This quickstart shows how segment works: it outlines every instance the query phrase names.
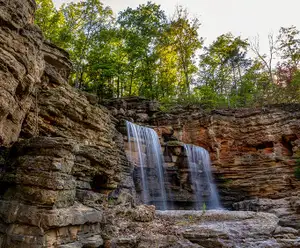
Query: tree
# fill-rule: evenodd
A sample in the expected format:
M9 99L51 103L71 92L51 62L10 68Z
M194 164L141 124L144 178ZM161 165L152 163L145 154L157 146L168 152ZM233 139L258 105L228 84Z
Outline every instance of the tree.
M279 31L277 43L278 43L277 52L281 59L277 64L276 69L276 83L275 81L276 88L274 92L275 97L274 101L278 103L287 102L291 102L295 103L300 101L300 97L299 93L300 89L300 75L299 71L300 55L300 40L299 35L300 31L296 29L295 25L287 28L282 27Z
M157 86L159 87L158 92L159 92L158 97L162 102L169 102L176 98L178 94L181 87L181 73L178 73L179 69L178 68L178 55L173 45L172 40L169 35L169 31L167 27L161 36L158 44L155 48L159 58L158 62L157 75Z
M262 54L260 50L260 44L259 37L256 37L250 44L251 49L257 57L261 62L267 71L269 75L269 83L274 83L273 70L273 62L276 52L276 42L273 34L269 34L268 36L269 48L269 54ZM267 85L265 85L265 88L267 88Z
M273 34L269 35L269 53L261 53L258 38L249 44L248 40L240 37L235 37L230 33L219 36L214 42L204 49L197 68L195 57L202 47L203 40L198 33L200 23L197 18L191 18L187 10L177 5L174 16L168 19L159 5L150 2L140 5L135 9L129 8L119 13L117 20L113 17L112 9L104 6L100 0L84 0L80 2L67 4L56 10L51 0L37 0L36 24L40 26L47 39L68 51L73 65L73 70L70 81L76 88L96 93L101 99L135 95L160 100L166 103L174 102L199 103L203 106L210 108L223 106L232 107L250 106L260 104L287 102L298 102L300 85L299 67L300 59L300 44L299 31L293 26L286 28L281 28L275 41ZM281 60L274 68L273 61L276 53ZM256 56L252 59L247 56L250 47Z
M183 90L190 94L191 92L191 84L193 77L194 73L197 72L197 68L194 63L194 58L197 50L201 48L203 43L203 39L198 36L198 30L200 26L200 21L196 18L190 19L187 9L182 8L181 6L177 6L177 8L173 18L172 19L169 26L169 34L171 41L171 43L177 53L178 61L177 60L179 70L181 71L184 76L184 86Z
M126 67L128 59L127 54L124 48L122 39L120 37L118 28L112 28L98 34L99 36L96 43L92 48L87 58L88 64L88 69L87 74L89 79L88 82L88 89L97 93L101 98L122 97L124 89L126 86Z
M104 7L102 3L98 0L88 0L78 3L71 3L67 5L63 5L61 9L66 21L66 33L72 34L71 35L68 41L68 47L67 49L70 53L74 68L72 80L76 88L82 88L86 82L84 80L88 65L87 56L88 58L89 53L94 46L102 31L108 30L113 22L112 10L108 7Z
M297 69L300 61L300 40L299 35L300 31L296 29L295 25L290 27L286 28L282 27L279 32L278 39L278 43L279 43L278 47L278 51L283 61L294 65Z
M56 10L52 1L53 0L36 0L37 5L37 9L35 13L35 24L37 24L41 29L42 30L45 37L47 39L59 46L64 47L64 42L62 41L63 29L65 24L65 20L63 15L62 12Z
M158 55L155 47L161 34L162 33L166 23L166 18L165 13L161 10L159 5L149 2L146 4L139 5L137 9L128 8L119 14L118 23L120 25L120 29L124 39L126 51L128 54L128 65L130 72L129 94L133 94L134 81L136 81L136 94L148 97L154 100L156 93L156 74Z
M246 57L249 44L246 40L241 39L241 37L234 37L231 33L219 36L208 48L205 48L205 52L200 56L199 75L199 81L200 85L205 85L210 87L220 95L222 99L226 99L228 106L231 106L231 98L236 98L241 91L239 90L244 82L244 76L252 62ZM234 99L233 104L235 105Z

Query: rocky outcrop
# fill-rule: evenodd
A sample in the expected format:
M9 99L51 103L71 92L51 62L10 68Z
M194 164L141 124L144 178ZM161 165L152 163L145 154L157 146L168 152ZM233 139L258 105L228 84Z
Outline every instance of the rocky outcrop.
M21 131L22 123L25 118L27 113L34 101L34 97L36 93L36 86L39 84L41 76L44 70L44 63L42 51L43 41L42 34L36 27L32 25L35 2L31 0L22 1L14 0L10 1L0 0L0 54L0 79L1 83L0 98L0 145L6 146L18 140L19 135Z
M162 115L155 118L154 122L156 123L158 132L163 136L168 136L164 130L172 130L173 136L186 143L191 143L204 147L210 152L214 167L218 185L224 205L229 207L232 203L255 197L277 199L291 196L297 193L300 183L296 178L294 174L295 164L299 156L299 149L300 135L299 130L300 109L299 105L289 106L273 106L269 108L261 109L248 109L215 111L209 114L199 111L186 112L176 117L170 114L168 116Z
M106 247L140 247L175 247L179 248L190 247L188 248L239 247L245 248L254 247L279 247L300 247L300 241L298 231L292 228L287 228L281 227L278 223L279 219L274 214L237 211L157 211L155 219L144 222L138 221L131 218L133 212L124 210L114 214L113 222L105 226L104 233L110 239L105 243Z
M158 102L143 98L139 97L128 97L126 98L115 99L102 101L101 103L109 109L113 116L119 120L128 120L135 123L145 124L146 125L150 123L153 116L160 110Z
M1 228L3 247L63 247L67 244L74 243L79 247L98 247L102 244L101 223L104 223L103 207L108 204L108 192L112 192L119 184L120 179L112 177L109 170L112 165L101 156L100 149L80 143L75 140L57 137L36 137L15 144L9 156L9 163L2 178L1 189L7 188L2 194L0 202L0 218L3 222ZM117 176L119 173L114 172Z
M298 183L293 175L293 165L299 156L299 108L273 108L262 110L221 111L208 114L195 109L164 113L160 113L157 104L144 99L137 106L135 98L108 102L111 112L99 105L96 97L74 90L67 82L72 67L66 52L45 41L40 31L33 23L34 0L0 0L0 168L0 248L35 248L46 247L50 248L143 247L266 247L299 247L298 225L288 225L293 221L298 221L299 207ZM191 190L186 182L187 173L180 141L201 145L209 150L214 162L215 172L224 203L231 204L235 202L234 208L273 212L278 215L249 212L178 212L156 212L153 206L136 205L134 185L132 178L134 168L126 159L123 136L115 129L115 124L124 119L155 126L165 147L165 154L168 158L169 173L178 192L177 199L184 200ZM267 198L256 202L240 202L254 197ZM125 132L121 125L119 131ZM274 202L267 201L274 197Z
M268 212L273 213L280 218L280 224L283 226L291 227L296 229L300 229L300 199L299 195L274 200L272 199L264 199L256 198L258 199L247 200L233 204L233 208L236 210L249 211L264 212Z
M73 89L67 82L71 66L66 52L43 40L41 32L33 25L34 1L28 0L15 0L11 1L0 1L0 78L1 82L0 97L0 217L0 247L28 247L32 248L45 247L98 247L103 244L102 225L105 221L103 210L112 200L119 204L134 205L134 191L132 179L132 167L128 164L123 148L123 139L114 127L114 120L104 107L92 105L85 95Z
M213 164L213 170L223 206L232 210L234 204L243 201L261 199L281 200L286 201L285 208L285 215L277 213L284 225L295 226L293 221L298 221L299 216L290 203L290 199L299 198L300 181L295 177L296 164L300 157L300 105L293 104L264 107L266 108L229 110L218 110L207 112L198 107L177 108L167 112L157 111L151 112L149 108L144 108L144 114L148 117L134 120L144 125L153 127L160 137L164 156L166 162L165 166L169 179L169 183L175 203L177 209L182 207L186 209L193 205L193 191L189 182L189 173L183 147L183 143L198 145L203 147L209 151ZM130 116L125 116L135 111L137 105L131 104L114 105L112 113L120 120L119 124L121 132L124 119L132 120ZM273 203L273 207L257 209L259 211L268 211L274 213L276 208ZM248 208L239 207L238 210L247 210ZM122 106L122 111L118 111L117 106Z

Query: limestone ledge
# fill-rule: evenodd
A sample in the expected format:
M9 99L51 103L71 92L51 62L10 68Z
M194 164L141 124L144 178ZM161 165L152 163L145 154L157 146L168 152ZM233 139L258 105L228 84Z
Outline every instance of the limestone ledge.
M36 247L59 247L62 245L76 241L81 247L85 246L89 239L94 238L94 244L90 244L90 247L97 247L103 243L101 236L101 230L100 225L103 221L103 214L101 210L98 210L76 203L72 206L68 208L56 209L45 209L30 205L25 205L15 201L0 201L0 218L2 221L0 227L0 244L2 243L8 247L14 248L21 247ZM3 237L3 233L7 233L4 239Z
M156 215L154 221L142 222L129 221L126 211L123 214L115 215L114 222L110 224L113 231L112 233L109 225L103 230L105 234L109 235L110 239L105 242L105 247L171 247L183 248L186 247L192 248L231 247L240 247L244 248L253 247L276 247L280 248L289 247L300 247L299 232L292 228L283 227L278 224L279 220L274 214L266 213L259 213L247 211L239 211L212 210L208 211L156 211Z

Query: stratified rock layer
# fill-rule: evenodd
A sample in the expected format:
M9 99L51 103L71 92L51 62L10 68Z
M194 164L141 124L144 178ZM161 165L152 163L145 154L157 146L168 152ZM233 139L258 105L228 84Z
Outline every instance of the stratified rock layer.
M194 204L193 190L190 184L186 158L183 147L183 143L192 144L203 147L209 151L213 165L213 171L223 206L230 209L249 210L248 204L233 205L233 204L249 200L256 202L258 198L274 200L274 203L270 203L268 209L262 204L256 204L255 211L268 211L277 214L285 225L299 228L300 218L299 213L294 203L296 199L300 199L300 182L295 176L296 163L300 158L300 105L280 105L254 109L218 110L206 112L196 107L180 108L167 112L160 112L158 108L153 108L151 104L143 99L135 99L135 103L131 100L124 99L113 102L110 108L115 117L120 120L120 130L123 131L123 119L133 120L143 125L152 126L157 132L161 138L162 148L166 163L165 165L169 178L167 185L172 191L174 205L177 209L186 208L192 208ZM282 200L286 203L281 205L281 211L276 211L275 200ZM142 107L138 107L140 100ZM139 177L135 179L138 183ZM203 192L204 197L207 192ZM141 115L145 116L139 119Z
M1 0L0 3L0 68L0 79L1 83L0 94L0 145L8 145L18 139L21 129L22 123L29 109L33 103L37 85L40 81L41 76L44 70L44 65L43 54L41 48L43 44L43 40L41 32L34 26L32 26L33 16L35 5L34 1L21 1L15 0L9 1Z
M131 175L132 169L125 156L122 137L115 129L110 113L103 107L91 105L87 97L67 84L71 66L66 52L43 40L42 34L37 27L33 25L33 15L35 8L35 2L31 0L0 1L0 121L0 247L18 248L59 247L98 247L103 244L101 223L105 223L103 207L109 204L108 199L125 204L133 205L134 188Z
M145 124L155 126L163 144L170 149L168 165L172 176L179 182L177 198L191 196L191 190L181 191L188 184L184 179L188 173L183 166L182 145L178 140L202 146L209 150L214 161L215 173L223 202L237 209L264 210L278 215L249 212L169 212L156 214L153 206L137 206L132 176L134 168L125 157L123 137L115 128L117 121L106 108L98 105L96 97L76 91L67 82L71 67L67 53L44 40L40 31L33 23L33 14L36 6L33 0L0 0L0 220L0 248L42 248L159 247L299 247L299 233L291 223L299 221L299 196L297 192L299 185L293 174L295 159L299 158L299 107L273 108L262 110L221 111L206 114L198 110L186 110L159 114L157 104L144 99L136 108L135 99L118 100L116 105L110 102L112 114L120 120L125 118ZM259 197L264 199L251 199Z
M174 136L185 143L190 143L204 147L210 152L214 167L218 185L224 205L229 207L232 203L255 197L276 199L280 198L293 196L298 194L300 183L296 178L294 174L296 160L300 158L300 105L291 105L289 106L273 106L269 108L261 109L250 109L215 111L208 114L198 111L185 112L175 117L175 115L168 115L168 119L163 115L154 119L158 131L163 136L167 136L163 130L173 130Z

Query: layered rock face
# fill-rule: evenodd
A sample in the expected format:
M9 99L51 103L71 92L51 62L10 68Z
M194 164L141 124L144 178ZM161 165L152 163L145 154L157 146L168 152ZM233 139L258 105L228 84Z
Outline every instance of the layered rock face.
M0 1L0 79L1 83L0 96L0 143L1 147L0 176L0 247L32 247L98 247L103 244L101 224L105 222L103 207L109 204L108 198L123 202L133 203L134 189L131 175L132 169L125 156L122 137L114 128L113 119L105 108L91 104L86 96L74 90L67 82L71 67L67 53L44 41L41 33L37 27L33 26L34 0L14 0L12 1Z
M215 112L208 115L198 110L158 113L158 104L144 99L136 106L136 99L108 103L114 116L120 120L127 119L155 127L161 138L161 142L167 145L165 152L171 178L171 185L179 201L185 201L192 193L186 179L187 175L185 158L180 141L201 145L209 150L214 161L215 173L223 201L227 205L234 203L234 209L264 210L275 213L279 219L275 215L249 212L208 212L156 213L153 206L135 206L135 192L132 177L134 167L126 160L123 137L114 126L118 122L106 108L98 105L96 97L76 91L67 82L71 67L67 53L45 41L39 29L33 25L34 0L0 0L0 182L0 248L40 248L153 247L299 247L299 231L292 228L284 228L280 225L289 226L292 221L298 223L299 209L298 184L293 175L294 164L299 155L299 110L276 108L247 112ZM255 197L268 198L256 201Z
M213 164L213 171L223 206L230 209L263 211L267 211L277 214L285 225L299 228L299 211L297 203L300 197L300 181L295 178L295 165L300 157L300 105L273 106L255 109L221 110L206 112L196 107L184 108L178 108L168 112L161 112L158 108L154 109L149 102L143 100L140 108L134 105L132 101L128 103L126 99L115 101L111 108L112 112L120 121L121 128L124 119L128 119L154 128L161 138L162 147L173 195L173 199L177 204L177 208L187 208L193 204L193 191L189 185L189 174L186 164L186 158L181 143L194 144L209 150ZM276 200L283 201L277 206ZM139 100L136 99L135 104L139 105Z
M158 116L152 121L156 124L157 130L163 137L168 138L170 133L178 139L185 143L189 143L201 146L205 148L210 152L213 163L224 203L228 203L235 202L253 197L278 199L283 197L290 196L299 189L299 181L296 180L294 173L295 163L299 156L300 132L299 134L300 105L295 106L275 106L264 109L248 109L232 111L215 111L208 114L198 111L187 111L176 117L170 114Z
M36 87L39 82L44 69L44 63L42 51L43 41L42 35L38 29L32 25L35 1L22 1L14 0L10 1L0 0L0 17L1 21L0 28L0 51L1 55L0 60L0 79L1 83L0 104L0 145L7 145L17 140L21 129L22 123L29 109L34 101L34 96L36 92Z

